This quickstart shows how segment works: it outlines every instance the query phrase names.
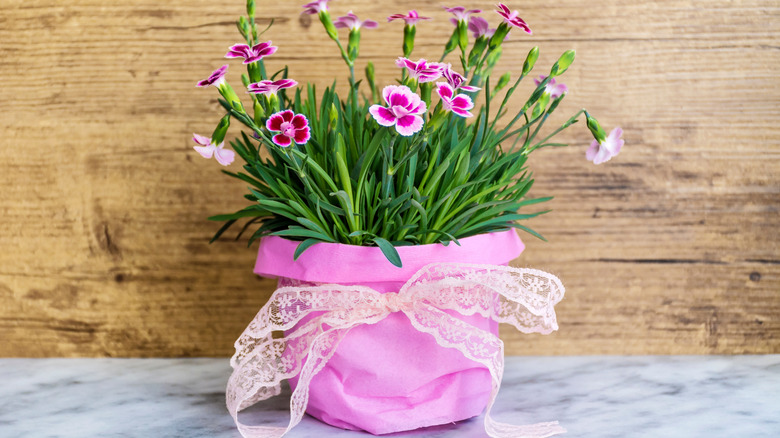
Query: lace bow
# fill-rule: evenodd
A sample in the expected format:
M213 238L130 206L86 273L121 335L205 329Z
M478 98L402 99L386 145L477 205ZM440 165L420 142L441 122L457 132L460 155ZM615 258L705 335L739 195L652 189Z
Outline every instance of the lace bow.
M553 306L563 298L564 288L558 278L542 271L500 266L445 263L428 265L420 270L396 293L382 293L365 286L324 285L284 287L277 289L236 342L236 352L231 361L233 372L229 380L226 393L227 406L241 434L248 438L282 437L301 421L306 409L310 382L334 354L340 341L352 327L363 324L375 324L394 312L403 312L418 331L431 335L441 347L457 349L466 357L481 364L489 370L492 378L492 390L484 421L486 433L494 438L546 437L566 431L555 422L520 426L496 422L490 415L503 375L503 342L494 334L475 327L443 311L452 310L467 316L478 313L484 317L512 325L522 332L548 334L558 328ZM243 425L238 419L239 411L258 402L280 394L282 381L298 375L300 380L291 398L291 418L288 427ZM272 338L272 332L289 330L308 316L313 316L299 327L282 338Z

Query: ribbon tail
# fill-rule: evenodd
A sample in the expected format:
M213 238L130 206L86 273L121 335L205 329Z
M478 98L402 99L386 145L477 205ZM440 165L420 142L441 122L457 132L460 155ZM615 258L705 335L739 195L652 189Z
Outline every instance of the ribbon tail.
M566 432L564 428L560 427L557 422L540 423L529 425L514 425L498 422L492 419L490 414L498 393L503 375L504 363L504 349L503 342L493 334L472 326L436 308L425 305L418 305L414 309L404 312L409 318L413 326L419 331L431 335L441 347L456 349L461 352L465 357L483 365L489 370L492 378L492 387L490 400L485 415L485 429L488 435L493 438L544 438Z
M273 369L279 362L287 362L283 356L274 357L255 355L256 360L248 360L236 367L228 382L226 396L228 409L241 435L246 438L280 438L297 425L303 417L308 403L308 387L311 380L326 364L335 352L340 341L350 329L337 327L324 331L320 330L310 331L311 342L305 340L301 343L307 346L306 350L294 352L295 356L307 356L300 373L299 383L290 400L291 419L287 427L269 426L252 426L244 424L238 419L238 412L251 405L259 399L264 399L280 393L279 379ZM286 372L285 378L293 377ZM292 350L298 350L293 346Z

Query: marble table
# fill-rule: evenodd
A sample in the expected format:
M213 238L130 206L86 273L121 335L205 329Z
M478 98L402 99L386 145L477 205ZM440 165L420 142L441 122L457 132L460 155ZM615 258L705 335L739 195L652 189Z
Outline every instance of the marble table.
M502 389L495 410L496 420L523 424L557 420L569 431L564 437L780 437L780 355L764 356L554 357L508 357ZM87 437L178 437L241 438L224 406L224 390L230 371L228 359L0 359L0 438ZM482 421L478 418L454 424L387 436L399 437L485 437ZM259 421L286 424L289 392L248 410L248 415ZM371 435L336 429L307 417L288 437L324 437L356 438Z

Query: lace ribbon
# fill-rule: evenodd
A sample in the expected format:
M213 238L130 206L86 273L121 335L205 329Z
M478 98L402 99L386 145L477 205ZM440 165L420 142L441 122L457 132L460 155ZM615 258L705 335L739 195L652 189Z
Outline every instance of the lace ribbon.
M226 391L227 407L243 437L250 438L271 438L283 436L301 421L307 407L309 383L334 354L340 341L352 327L363 324L375 324L394 312L403 312L418 331L429 334L443 347L456 349L466 357L485 366L492 376L492 392L484 419L485 429L488 435L495 438L542 438L566 432L556 421L522 426L500 423L492 419L490 413L498 392L503 374L503 342L494 334L475 327L443 311L452 310L466 316L478 313L484 317L512 325L522 332L548 334L558 328L553 306L563 298L564 288L558 278L542 271L501 266L441 263L428 265L420 270L396 293L382 293L365 286L322 285L282 287L276 290L236 342L236 352L230 361L233 369ZM290 401L291 418L287 427L244 425L238 419L238 412L260 401L281 393L281 382L297 375L300 379ZM289 330L315 311L320 313L283 338L272 338L272 332Z

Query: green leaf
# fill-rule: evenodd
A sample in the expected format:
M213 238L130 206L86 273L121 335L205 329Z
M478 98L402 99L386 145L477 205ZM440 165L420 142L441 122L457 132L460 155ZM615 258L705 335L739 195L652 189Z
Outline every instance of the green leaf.
M218 215L212 216L207 218L207 220L214 221L222 221L233 220L246 217L250 217L267 216L271 213L264 209L259 208L259 206L251 206L237 212L229 214Z
M515 223L510 223L509 226L520 229L529 233L543 241L547 242L547 239L545 238L540 234L528 227Z
M328 242L332 242L335 243L335 240L324 234L311 230L296 226L292 226L287 229L275 231L276 232L271 233L272 235L289 237L302 237L313 238Z
M316 239L310 238L301 242L296 248L294 255L294 260L297 260L302 253L307 249L312 246L318 243L320 243L323 241Z
M390 242L385 239L376 236L373 240L377 245L388 260L394 265L398 267L402 267L402 262L398 253L396 249Z

